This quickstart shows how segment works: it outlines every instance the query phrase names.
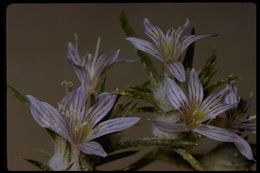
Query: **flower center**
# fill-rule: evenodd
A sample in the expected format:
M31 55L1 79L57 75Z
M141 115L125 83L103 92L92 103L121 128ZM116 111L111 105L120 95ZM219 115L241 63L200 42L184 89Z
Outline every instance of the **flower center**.
M168 43L164 44L163 48L165 59L166 57L166 61L170 61L173 54L174 49L173 48L172 44Z
M71 128L72 137L75 144L79 144L84 143L87 138L91 135L93 130L90 124L91 123L85 122L81 123L81 122L74 121Z
M192 106L187 110L185 115L184 120L189 129L192 129L198 126L201 122L201 121L206 114L206 112L202 111L195 105Z

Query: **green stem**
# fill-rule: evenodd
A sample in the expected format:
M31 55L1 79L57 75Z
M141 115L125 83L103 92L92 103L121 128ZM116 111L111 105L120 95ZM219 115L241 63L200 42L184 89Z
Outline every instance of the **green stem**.
M187 150L179 148L177 148L173 150L175 151L175 152L182 156L182 158L186 160L192 167L199 171L205 171L205 168L191 155Z
M145 140L140 140L126 141L114 144L112 147L112 151L113 151L130 148L133 147L139 147L156 146L179 147L187 147L197 145L196 143L190 141L180 140L164 139L143 139Z

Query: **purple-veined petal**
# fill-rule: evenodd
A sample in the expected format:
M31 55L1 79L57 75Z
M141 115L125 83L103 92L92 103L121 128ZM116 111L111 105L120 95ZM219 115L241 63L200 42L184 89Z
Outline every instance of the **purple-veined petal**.
M202 84L201 83L197 73L193 68L190 73L190 75L188 81L188 88L190 101L193 103L196 103L199 107L202 102L204 96Z
M256 133L256 117L255 117L253 118L252 118L240 121L234 122L233 122L228 126L231 127L233 129L234 129L238 130L238 133L240 128L242 130L245 132L254 133Z
M116 100L117 96L113 94L107 93L103 92L105 93L102 93L97 96L97 100L96 102L93 106L89 108L86 114L85 120L88 120L91 124L92 128L100 121L104 118L114 105L114 104Z
M178 110L183 114L185 113L185 110L188 105L188 101L186 96L181 89L175 82L176 81L171 80L170 78L166 78L167 90L166 90L168 98L171 104Z
M69 141L71 141L69 135L67 125L65 120L59 112L53 107L47 103L43 102L41 102L37 99L34 97L30 95L27 95L28 100L29 98L31 112L33 116L33 117L36 121L41 127L51 129L62 137Z
M86 57L81 57L78 51L78 48L71 43L69 43L68 46L68 52L67 59L72 65L73 69L75 72L78 78L82 84L86 86L88 82L88 74L85 68L86 64Z
M161 56L160 55L160 54L155 46L151 43L145 40L133 37L129 37L125 39L129 41L130 41L136 49L138 49L153 56L162 62L163 62L163 60Z
M179 46L178 50L179 49L181 53L184 52L187 47L194 42L204 38L212 37L216 35L214 34L209 34L205 35L187 35L181 38Z
M114 64L115 64L119 56L120 51L119 49L115 51L112 51L102 54L99 56L98 56L96 61L92 63L89 69L88 68L89 74L91 74L92 78L99 77L102 73L103 75L104 71Z
M229 91L226 95L224 99L224 103L229 104L238 103L239 100L237 94L237 88L235 82L236 81L231 81L230 84L227 85L227 88Z
M83 58L80 55L78 51L78 50L77 46L74 46L70 41L68 44L68 53L67 57L68 61L75 64L79 66L84 66L84 62L85 63Z
M185 22L182 27L178 27L178 28L175 32L173 38L174 36L174 42L175 40L174 44L175 46L178 45L179 42L183 32L190 26L190 21L187 17L185 21Z
M218 104L208 110L208 114L202 119L202 122L207 121L207 120L217 118L215 117L230 109L234 108L237 105L235 104L220 104L222 103Z
M234 143L239 150L241 154L247 158L249 160L254 160L252 150L249 144L248 143L248 142L238 135L237 134L237 139Z
M92 141L89 142L77 145L77 148L82 151L82 152L86 154L97 155L102 157L106 157L107 155L107 154L104 150L102 146L99 143Z
M165 41L164 39L165 44L168 44L173 46L173 42L175 38L174 39L175 30L172 28L168 30L167 31L165 35Z
M93 133L93 135L87 140L92 140L101 136L112 133L121 131L131 127L137 123L140 119L141 118L135 117L122 117L120 118L116 118L105 121L99 124L94 128Z
M246 141L235 133L224 129L213 126L207 125L203 125L202 123L202 125L192 130L195 132L207 137L208 138L219 141L224 142L233 142L237 147L242 155L244 155L247 159L252 160L253 160L253 156L251 148L247 141Z
M161 40L165 40L165 38L164 34L159 27L158 27L153 24L146 18L144 19L145 33L145 34L151 38L156 45L158 49L159 48L161 44Z
M86 62L84 66L84 67L86 70L90 81L98 81L98 80L103 73L111 66L116 63L117 63L119 57L120 49L116 50L117 51L112 51L101 54L99 54L99 51L101 39L99 37L98 39L95 52L94 54L90 54L90 53L86 55Z
M225 88L220 91L216 91L210 95L205 99L200 107L201 107L201 109L207 112L210 111L208 110L214 107L220 103L222 103L224 97L227 92L228 92L227 88Z
M168 65L170 73L178 80L181 82L184 82L186 79L185 71L184 67L181 62L177 61L179 62L173 63Z
M183 29L187 29L190 25L190 23L191 23L189 18L186 18L184 23L182 27Z
M156 127L162 131L169 134L175 134L175 133L188 131L188 130L185 125L185 124L173 122L164 121L156 120L152 120L152 121L155 126Z
M75 90L66 95L60 102L59 105L59 109L66 117L71 118L74 116L81 121L85 118L84 117L86 109L87 90L86 87L82 86L81 86Z

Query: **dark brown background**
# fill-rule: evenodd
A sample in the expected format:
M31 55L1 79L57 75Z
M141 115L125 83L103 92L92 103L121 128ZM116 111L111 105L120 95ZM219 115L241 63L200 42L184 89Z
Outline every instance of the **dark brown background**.
M243 98L256 89L256 5L251 3L207 3L189 3L185 4L179 3L172 4L168 3L160 4L155 4L13 4L7 7L7 82L25 94L30 94L55 106L64 94L64 90L60 85L60 81L67 80L79 84L71 67L66 60L67 42L74 41L73 32L77 33L79 37L79 45L81 53L94 51L98 35L102 37L101 46L102 51L121 49L121 54L129 57L134 55L134 49L125 39L118 20L118 12L123 9L127 14L132 26L140 36L144 37L143 20L145 16L164 30L170 27L182 25L186 17L189 17L198 34L216 33L219 37L196 42L195 67L200 68L213 49L217 47L218 57L217 66L219 70L216 77L223 77L229 74L241 75L243 77L238 81L239 93ZM28 109L8 94L7 99L7 126L8 166L9 170L38 170L24 161L20 157L45 161L47 160L32 148L40 148L52 151L51 139L44 130L34 121ZM145 79L141 65L137 63L115 65L108 73L108 91L116 87L123 88L129 83L142 83ZM149 123L145 121L148 116L143 119L144 126L135 127L125 133L124 139L140 138L144 136L151 136ZM157 161L143 169L145 170L171 170L174 166ZM113 168L121 168L129 162L134 160L137 156L103 167L109 170ZM255 99L252 112L255 113ZM159 64L158 60L153 62Z

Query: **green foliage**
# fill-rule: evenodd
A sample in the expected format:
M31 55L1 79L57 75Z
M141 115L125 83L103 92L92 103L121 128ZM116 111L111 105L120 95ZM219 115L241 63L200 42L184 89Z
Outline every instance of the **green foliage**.
M29 101L26 96L21 93L16 89L9 84L7 84L7 88L8 92L14 96L18 101L27 107L29 107ZM47 132L51 137L55 142L56 136L57 134L54 132L48 129L46 129Z
M147 54L141 51L137 50L137 55L139 56L140 60L144 67L145 71L146 74L151 81L156 82L156 80L155 80L158 76L158 75L155 68L152 63L152 62ZM127 16L122 10L119 14L119 18L121 25L122 30L123 30L127 37L131 37L133 36L137 37L137 35L134 31L133 29L129 24Z
M41 161L38 161L30 159L23 159L25 160L38 168L44 171L52 171L52 169L45 164L40 162Z
M22 94L17 90L9 84L7 84L7 91L11 94L19 101L24 105L28 107L29 106L29 102L27 98L27 97Z
M219 170L226 171L245 171L249 170L249 166L255 161L250 161L243 157L234 145L235 144L230 143L220 144L217 148L214 149L210 152L202 156L201 163L208 169L206 170L213 171Z
M69 171L72 166L73 166L75 162L72 162L68 164L68 166L63 170L65 171Z
M106 82L106 78L105 73L104 75L101 79L101 83L99 87L97 92L98 94L105 91Z
M34 150L39 152L43 154L45 157L50 158L51 156L51 155L48 151L41 149L34 148Z
M112 114L116 116L121 116L119 117L125 116L131 114L136 107L138 103L134 102L136 101L131 100L129 101L127 101L123 103L118 103L113 110Z
M212 77L213 77L217 70L215 69L216 67L216 50L213 50L213 51L210 57L206 62L199 74L199 77L204 88L205 87L209 84L209 83Z
M164 147L162 146L169 147L187 147L196 145L197 144L191 141L183 140L165 139L149 138L145 138L147 139L143 139L130 141L119 142L119 143L113 145L112 148L114 151L128 148L135 147L142 147L153 146L157 146Z
M157 108L156 110L155 107L149 106L145 106L141 107L138 107L134 109L133 109L131 113L144 113L149 112L149 113L153 112L157 112Z
M107 157L103 158L101 158L97 166L99 166L113 161L127 157L131 156L137 153L139 151L133 150L129 151L125 151L113 154L109 154Z
M151 151L149 152L139 159L125 168L124 168L121 170L118 171L136 171L151 163L152 162L157 159L158 153L156 149L155 151Z
M204 89L204 90L206 94L206 95L217 88L225 84L227 84L232 81L235 80L239 79L240 77L241 76L236 76L230 75L226 77L226 78L218 80L211 85L210 85L205 88Z
M181 148L178 148L174 149L176 153L177 153L182 156L182 158L186 160L195 170L200 171L205 171L205 169L191 154L186 150Z
M56 133L49 129L46 129L47 132L51 137L53 141L56 141L57 135Z
M189 69L187 68L191 69L193 64L194 55L195 49L195 42L193 42L187 49L187 50L182 63L184 64L182 65L186 68L184 69ZM195 28L193 27L191 31L191 35L194 35L195 33Z

